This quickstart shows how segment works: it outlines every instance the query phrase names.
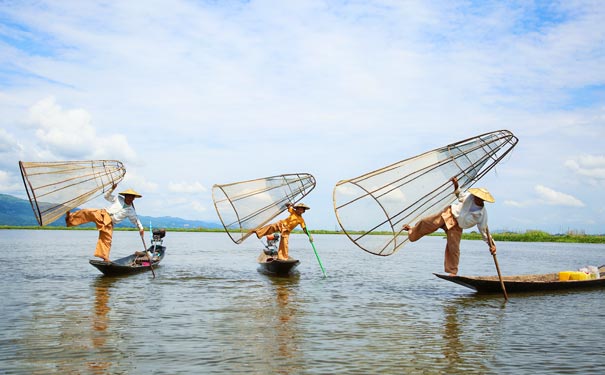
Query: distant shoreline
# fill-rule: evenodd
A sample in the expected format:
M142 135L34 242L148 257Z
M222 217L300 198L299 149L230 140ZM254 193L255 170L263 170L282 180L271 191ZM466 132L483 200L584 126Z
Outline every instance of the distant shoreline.
M550 242L573 243L584 243L605 244L605 235L566 234L558 235L554 235L540 231L527 231L524 233L515 233L511 232L499 233L491 233L496 242ZM0 230L12 229L21 230L96 230L96 227L77 227L71 228L56 226L41 227L39 226L20 226L0 225ZM164 228L168 231L175 232L224 232L223 228ZM311 234L345 235L342 231L319 230L310 230ZM466 240L481 240L481 235L475 231L470 233L463 233L462 238ZM119 227L113 229L116 231L134 231L138 229L134 228L125 228ZM443 233L439 232L432 235L444 237ZM384 234L388 234L383 232L376 232L377 235ZM295 231L292 233L304 233L301 231Z

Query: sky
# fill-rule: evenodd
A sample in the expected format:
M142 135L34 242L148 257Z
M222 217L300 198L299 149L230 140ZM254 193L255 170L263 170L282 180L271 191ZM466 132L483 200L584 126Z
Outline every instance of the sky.
M182 1L48 1L0 1L0 193L27 198L17 161L116 159L122 161L128 170L120 188L133 188L144 196L136 202L140 216L170 216L218 222L212 199L212 184L222 184L288 173L311 173L318 185L303 201L312 208L304 215L309 229L338 229L331 196L335 184L435 148L495 130L508 129L520 140L509 156L475 185L488 188L497 201L488 206L490 230L605 233L605 148L605 8L600 0L572 1ZM107 203L99 199L88 203L91 208Z

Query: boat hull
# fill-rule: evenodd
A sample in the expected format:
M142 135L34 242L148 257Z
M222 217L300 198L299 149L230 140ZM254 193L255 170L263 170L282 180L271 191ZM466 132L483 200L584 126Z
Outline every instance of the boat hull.
M106 276L116 276L140 273L143 272L150 271L151 267L147 264L137 264L134 260L138 257L134 254L109 262L93 259L88 262ZM166 247L162 246L155 246L155 253L157 257L151 265L154 269L159 266L165 255ZM152 254L154 250L153 246L147 250Z
M558 273L531 275L503 276L503 280L507 293L520 293L565 290L590 289L605 288L605 267L598 269L601 273L601 277L597 279L581 280L559 281ZM474 290L479 293L502 293L500 281L497 276L452 276L434 273L434 275L440 278Z
M287 276L293 273L295 269L300 263L300 261L296 259L290 258L287 260L280 260L275 257L268 256L262 252L258 259L259 267L259 271L270 275L283 276Z

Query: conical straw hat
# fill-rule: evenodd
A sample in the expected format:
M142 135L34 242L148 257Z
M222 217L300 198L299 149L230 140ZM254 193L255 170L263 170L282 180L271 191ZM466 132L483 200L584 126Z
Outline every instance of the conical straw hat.
M471 194L483 200L492 203L496 202L494 198L487 189L483 188L471 188L467 191Z
M132 195L136 197L137 198L142 198L142 195L141 195L132 189L129 189L124 191L119 193L119 194L124 196L127 195Z
M304 208L306 210L310 209L310 207L301 202L302 203L298 203L294 205L294 208Z

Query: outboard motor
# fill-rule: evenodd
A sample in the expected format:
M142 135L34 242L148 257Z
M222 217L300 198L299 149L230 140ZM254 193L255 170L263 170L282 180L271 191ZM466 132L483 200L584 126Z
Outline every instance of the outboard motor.
M265 236L265 238L267 243L265 246L264 253L268 256L276 256L278 252L278 243L280 238L280 234L279 233L276 233Z
M166 230L163 228L155 228L157 229L153 229L152 234L153 234L152 241L157 245L161 245L163 242L163 238L164 238L166 234Z

